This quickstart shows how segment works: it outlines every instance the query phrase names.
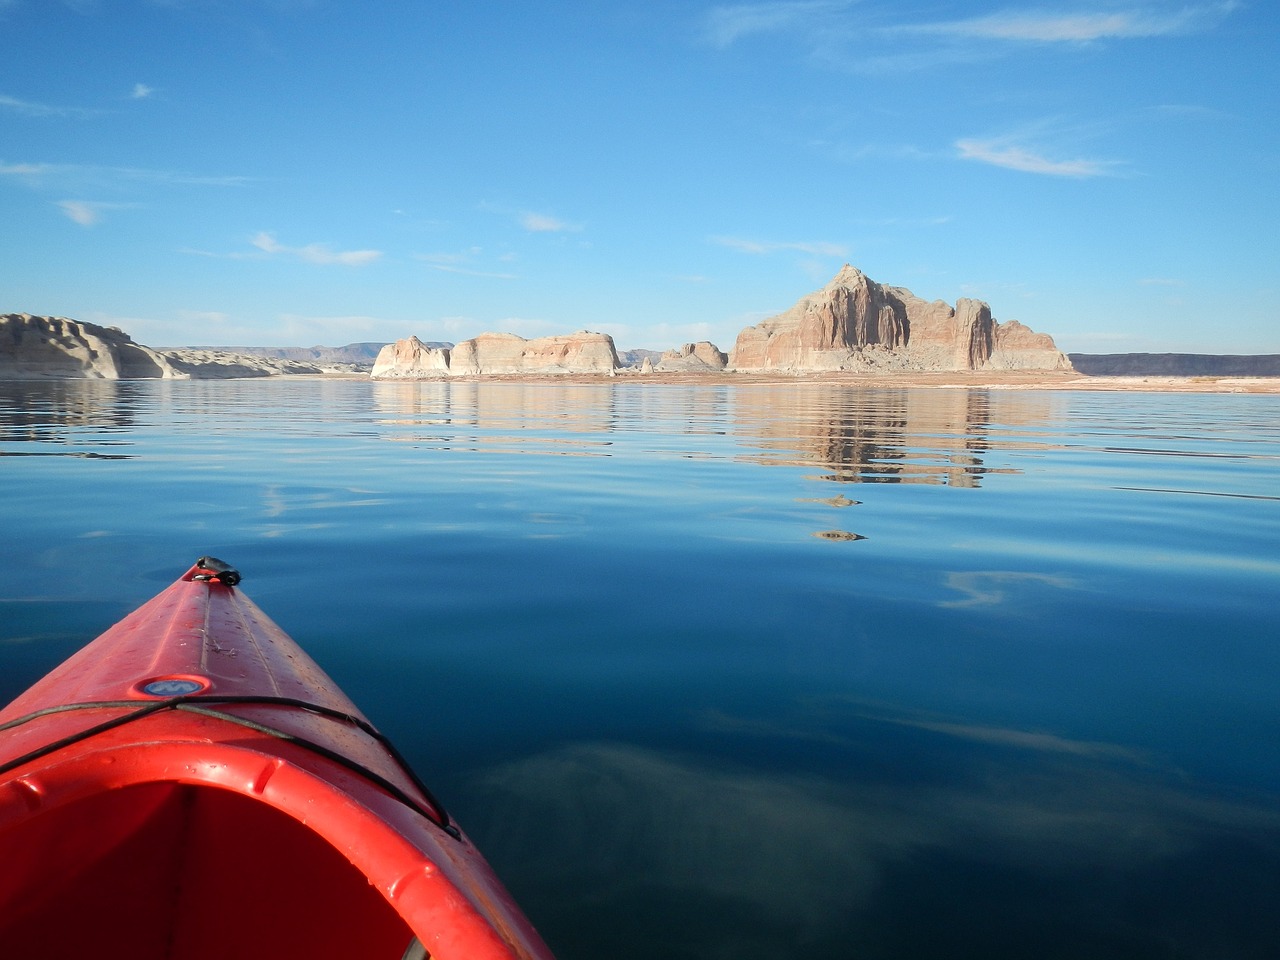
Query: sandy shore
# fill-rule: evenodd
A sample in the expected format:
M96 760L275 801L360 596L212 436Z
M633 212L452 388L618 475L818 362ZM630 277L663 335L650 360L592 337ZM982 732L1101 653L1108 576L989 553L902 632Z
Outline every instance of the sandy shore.
M724 373L650 373L620 371L614 376L596 374L463 376L439 378L452 382L560 383L585 384L636 383L717 386L815 383L884 388L900 387L1047 390L1206 393L1280 393L1280 378L1199 376L1195 377L1154 376L1142 377L1088 376L1074 372L1028 371L862 374L823 372L802 374ZM389 380L386 383L408 383L433 381ZM326 375L350 379L351 375Z

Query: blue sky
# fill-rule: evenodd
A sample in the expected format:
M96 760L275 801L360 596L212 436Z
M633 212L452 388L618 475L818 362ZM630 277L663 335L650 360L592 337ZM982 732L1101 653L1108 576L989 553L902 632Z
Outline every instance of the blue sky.
M845 262L928 299L983 298L1000 321L1015 319L1053 335L1064 351L1280 353L1280 7L1269 0L1048 0L1037 4L895 0L796 0L742 4L533 0L447 4L401 0L0 0L0 311L52 314L119 326L146 344L311 345L400 338L456 340L494 329L530 337L588 329L612 333L619 347L663 348L707 338L728 350L738 332L823 285Z

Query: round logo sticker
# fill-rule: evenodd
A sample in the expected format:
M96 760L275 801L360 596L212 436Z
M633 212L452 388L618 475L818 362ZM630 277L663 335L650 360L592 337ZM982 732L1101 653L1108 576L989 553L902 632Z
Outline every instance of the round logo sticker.
M149 682L140 688L141 692L150 696L165 698L186 695L196 693L204 689L206 685L196 680L181 678L163 678Z

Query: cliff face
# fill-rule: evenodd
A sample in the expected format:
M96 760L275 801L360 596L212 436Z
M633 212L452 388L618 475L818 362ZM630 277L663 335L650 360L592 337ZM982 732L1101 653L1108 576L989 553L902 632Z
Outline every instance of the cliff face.
M384 347L378 357L372 375L376 379L406 379L469 375L611 373L620 366L613 340L609 335L584 331L578 333L527 340L513 334L485 333L455 345L452 350L426 347L415 336Z
M1016 321L1001 325L993 319L987 303L961 298L954 309L941 301L927 302L903 288L884 286L847 264L826 287L802 299L788 311L741 331L729 358L729 367L738 370L865 370L937 371L995 369L1071 369L1069 360L1057 350L1050 336L1035 333Z
M17 314L0 315L0 378L15 379L69 378L100 379L182 378L187 375L173 366L167 357L159 352L135 343L123 331L68 319Z

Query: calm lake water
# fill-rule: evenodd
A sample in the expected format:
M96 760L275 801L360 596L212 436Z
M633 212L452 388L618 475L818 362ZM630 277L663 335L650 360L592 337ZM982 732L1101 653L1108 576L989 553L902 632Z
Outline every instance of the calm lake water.
M241 568L246 592L309 651L403 750L480 846L562 960L646 958L1268 958L1280 951L1280 397L751 385L432 383L279 381L0 383L0 693L4 701L210 552Z

